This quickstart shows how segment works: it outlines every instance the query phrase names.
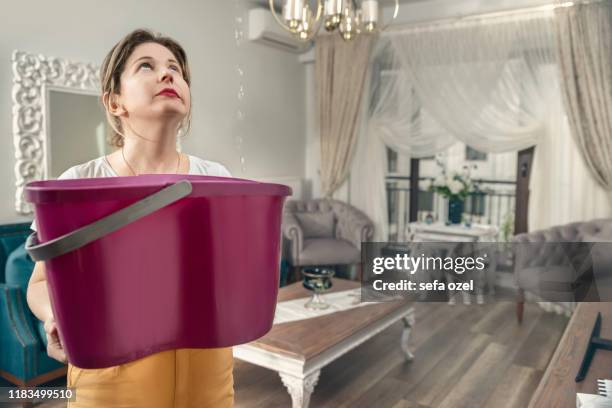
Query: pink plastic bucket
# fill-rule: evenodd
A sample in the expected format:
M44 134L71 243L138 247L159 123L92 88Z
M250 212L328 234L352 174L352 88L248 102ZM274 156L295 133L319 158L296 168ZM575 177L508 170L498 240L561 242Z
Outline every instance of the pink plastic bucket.
M29 183L26 188L26 198L35 205L38 233L28 238L27 249L34 259L45 261L52 305L68 360L79 368L100 368L125 363L166 349L226 347L251 341L267 333L272 325L278 291L281 217L284 198L292 192L287 186L230 178L178 175L145 175L147 176L44 181Z

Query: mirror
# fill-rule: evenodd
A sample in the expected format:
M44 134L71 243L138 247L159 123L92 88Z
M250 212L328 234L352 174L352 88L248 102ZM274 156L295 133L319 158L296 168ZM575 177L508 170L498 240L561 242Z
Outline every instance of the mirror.
M49 90L49 146L47 159L49 167L48 178L56 178L69 168L73 166L110 153L112 151L106 140L106 123L103 108L97 95L81 94L55 90Z
M13 134L15 149L15 174L16 178L15 207L19 214L32 214L32 208L24 199L24 186L31 181L54 178L73 165L87 161L107 153L104 111L99 100L99 68L93 64L77 62L14 50L12 57L13 73Z

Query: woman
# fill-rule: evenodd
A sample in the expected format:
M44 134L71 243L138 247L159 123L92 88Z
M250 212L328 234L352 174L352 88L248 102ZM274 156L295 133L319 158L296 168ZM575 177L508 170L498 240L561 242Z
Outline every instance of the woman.
M178 132L189 128L191 113L190 73L185 52L176 41L144 30L135 30L114 46L106 57L101 68L102 99L107 119L113 131L111 142L117 149L111 154L68 169L60 178L131 176L155 173L171 173L222 176L230 177L229 172L220 164L177 152L176 145ZM160 352L126 364L102 369L80 369L69 364L67 386L76 388L76 401L68 405L73 408L98 407L233 407L233 361L231 348L215 349L182 349ZM65 363L66 357L60 341L49 299L44 263L37 262L28 286L27 299L31 310L44 324L48 342L47 353L53 358Z

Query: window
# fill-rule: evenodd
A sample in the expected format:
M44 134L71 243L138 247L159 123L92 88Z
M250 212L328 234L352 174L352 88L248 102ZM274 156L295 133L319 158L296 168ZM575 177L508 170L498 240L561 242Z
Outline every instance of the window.
M487 154L479 151L468 146L466 146L465 157L467 161L486 161L487 159Z
M387 153L388 173L397 173L398 169L398 153L390 148L386 148Z
M428 212L432 212L434 209L434 193L429 191L419 190L418 195L418 211L421 212L425 211Z
M466 201L466 207L465 211L470 214L476 216L485 216L485 205L486 193L481 191L477 191L470 194L470 195Z
M398 219L398 200L400 191L399 191L397 182L386 182L387 201L388 221L391 224L397 223Z

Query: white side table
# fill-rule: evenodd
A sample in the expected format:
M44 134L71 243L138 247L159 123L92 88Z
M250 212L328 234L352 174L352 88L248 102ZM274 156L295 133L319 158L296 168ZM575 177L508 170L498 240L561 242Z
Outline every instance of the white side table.
M485 224L477 224L467 227L462 224L453 225L455 224L448 225L441 223L435 223L429 224L422 222L413 222L407 225L409 239L414 242L470 242L474 243L479 242L495 242L499 229L497 226ZM489 262L489 268L487 269L486 280L487 286L489 293L494 294L495 290L496 269L497 263L496 256L492 256ZM484 297L478 286L476 296L478 305L484 303ZM470 301L469 295L464 292L464 304ZM449 303L455 304L454 296L449 296ZM449 245L449 250L453 249L454 245Z
M462 224L454 225L448 225L441 223L435 223L429 224L421 222L413 222L408 225L409 233L418 235L434 242L446 242L450 241L459 242L494 242L495 238L499 231L498 227L486 224L474 224L470 227L467 227Z

